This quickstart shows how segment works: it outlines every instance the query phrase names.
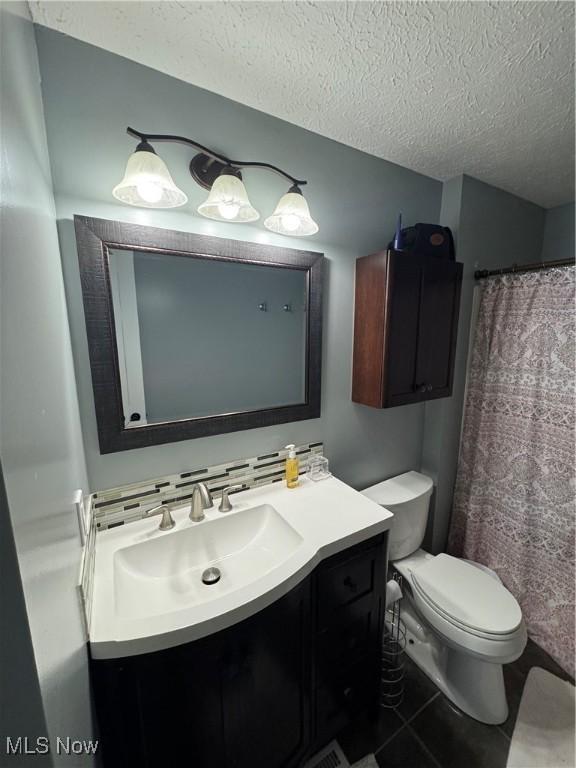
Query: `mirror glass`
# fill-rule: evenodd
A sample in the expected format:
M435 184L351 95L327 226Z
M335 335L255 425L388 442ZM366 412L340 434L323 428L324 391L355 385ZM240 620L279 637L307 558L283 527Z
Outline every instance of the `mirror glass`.
M307 383L307 341L308 273L302 269L166 253L109 248L108 259L125 428L219 415L247 412L305 403Z

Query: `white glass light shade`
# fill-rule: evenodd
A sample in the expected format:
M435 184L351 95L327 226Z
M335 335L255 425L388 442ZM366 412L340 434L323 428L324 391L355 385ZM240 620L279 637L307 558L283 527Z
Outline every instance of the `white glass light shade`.
M315 221L311 218L307 202L301 192L291 189L279 201L273 214L264 221L265 227L278 234L289 236L310 236L316 234L319 229Z
M146 150L142 151L136 150L128 160L124 178L113 190L114 197L124 203L136 206L154 208L171 208L183 205L187 202L187 196L175 184L163 160L153 152Z
M255 222L260 217L259 213L250 203L242 180L235 175L223 171L213 184L207 199L197 209L201 215L214 220L241 223Z

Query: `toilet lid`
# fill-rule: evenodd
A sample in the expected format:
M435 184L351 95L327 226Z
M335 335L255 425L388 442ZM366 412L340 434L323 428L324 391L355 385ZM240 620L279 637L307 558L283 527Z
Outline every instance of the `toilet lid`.
M433 486L433 482L431 478L414 471L410 471L400 475L389 479L364 489L362 493L370 499L383 506L394 506L412 501L427 493L431 493Z
M446 618L469 630L498 635L511 633L518 628L522 619L520 606L512 594L500 583L484 571L464 561L442 553L431 559L411 573L416 586L422 593Z

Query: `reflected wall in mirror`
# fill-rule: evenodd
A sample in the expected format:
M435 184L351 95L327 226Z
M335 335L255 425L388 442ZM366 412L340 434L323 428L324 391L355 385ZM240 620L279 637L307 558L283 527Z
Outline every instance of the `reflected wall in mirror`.
M84 217L75 217L78 250L101 453L106 453L196 437L320 416L321 316L321 286L322 254L197 235Z
M110 277L126 428L146 424L264 409L306 403L306 385L307 277L305 271L253 264L110 248L109 254Z

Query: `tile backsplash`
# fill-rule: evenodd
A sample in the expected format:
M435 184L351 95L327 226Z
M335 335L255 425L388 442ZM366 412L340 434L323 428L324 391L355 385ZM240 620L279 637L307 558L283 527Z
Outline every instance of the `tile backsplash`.
M148 510L161 504L178 506L191 500L194 485L198 482L204 482L215 499L219 498L223 489L231 485L241 485L241 490L283 481L285 472L285 461L288 453L285 449L250 458L233 460L213 466L199 468L150 480L96 492L91 496L91 510L97 532L142 519ZM306 472L310 456L323 453L323 442L316 442L298 446L296 452L300 460L300 474Z
M88 639L90 626L93 590L93 583L95 563L95 549L96 525L90 506L89 511L87 533L82 556L79 583L79 592L84 622L85 633Z

